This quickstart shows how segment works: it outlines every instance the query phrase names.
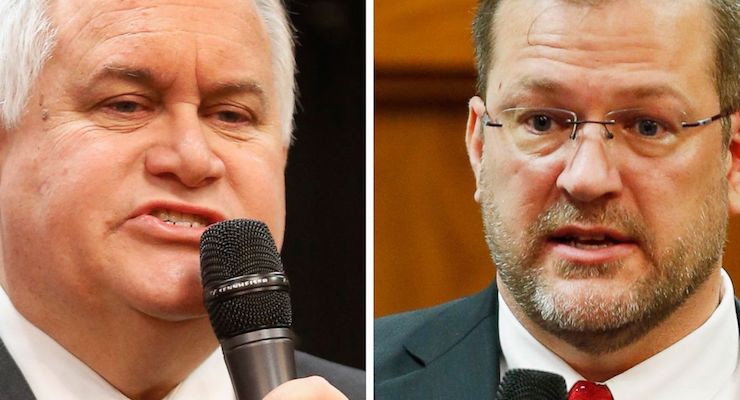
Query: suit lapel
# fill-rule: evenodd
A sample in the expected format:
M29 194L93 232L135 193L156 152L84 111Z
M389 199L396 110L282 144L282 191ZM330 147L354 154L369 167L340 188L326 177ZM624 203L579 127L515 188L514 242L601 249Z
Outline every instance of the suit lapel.
M420 366L417 370L387 381L376 387L375 398L414 400L443 399L493 399L495 391L499 383L499 363L501 351L498 333L498 298L495 282L491 287L476 295L456 302L417 329L404 346L408 356L414 359ZM738 329L740 335L740 300L734 299L738 318Z
M34 400L35 398L25 379L7 350L4 344L0 340L0 400Z
M414 332L404 346L407 354L418 362L422 368L384 383L376 388L376 398L409 399L492 399L498 385L500 344L498 339L497 294L495 284L479 294L457 301L424 324Z

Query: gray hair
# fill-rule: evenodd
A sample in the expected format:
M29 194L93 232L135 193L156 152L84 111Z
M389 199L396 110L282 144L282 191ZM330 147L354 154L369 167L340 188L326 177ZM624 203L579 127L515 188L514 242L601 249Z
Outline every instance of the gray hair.
M714 76L715 86L722 112L734 112L740 110L740 0L705 0L713 14L714 30L713 40L715 45ZM473 22L473 39L475 50L477 70L477 90L479 95L485 95L487 82L487 76L494 58L494 52L495 32L494 28L496 13L500 4L504 0L480 0L478 8ZM722 123L727 146L730 138L729 118L723 118ZM600 0L565 0L574 3L582 3L588 5L594 5L601 2Z
M45 12L47 5L46 0L5 0L0 2L0 122L5 130L10 130L18 126L22 117L32 87L45 62L50 55L54 45L54 30Z
M37 78L51 54L56 42L56 31L46 12L49 4L52 0L0 0L0 127L9 130L17 128L20 123L32 89ZM293 28L288 19L283 0L253 0L269 37L277 92L280 100L281 129L285 145L290 144L292 137L295 96L295 70Z

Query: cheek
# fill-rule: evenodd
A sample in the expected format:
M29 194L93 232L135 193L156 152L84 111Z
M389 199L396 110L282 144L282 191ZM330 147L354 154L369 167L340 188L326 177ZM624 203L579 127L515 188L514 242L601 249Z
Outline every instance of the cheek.
M721 147L719 140L707 140L709 132L703 132L683 144L677 153L658 159L634 159L622 166L622 176L631 201L628 205L636 207L636 211L651 232L659 249L672 245L680 238L685 238L695 234L701 222L701 210L709 212L708 219L703 222L713 224L718 223L722 210L728 208L723 203L726 196L722 182L724 175L722 166ZM710 229L721 229L717 226Z
M486 184L505 222L509 226L510 232L523 232L547 206L556 200L558 195L556 184L558 174L562 169L562 162L550 157L538 158L532 158L521 155L502 147L498 149L486 150L485 163L484 167Z
M91 136L56 134L48 131L43 133L44 137L32 141L30 133L28 139L14 143L3 166L2 189L3 219L9 222L16 218L23 219L16 224L20 230L31 229L36 234L46 231L47 236L66 236L67 231L78 230L77 235L95 228L106 217L97 210L113 209L122 197L115 192L125 186L123 170L126 170L124 157L131 154L113 140L100 139L96 140Z
M4 161L0 181L0 222L2 226L5 266L23 266L8 271L8 279L23 288L30 280L42 286L49 281L48 265L71 265L70 269L55 271L53 275L60 287L79 280L74 273L76 263L65 262L76 257L75 253L89 241L90 233L100 227L94 216L94 205L109 203L101 194L105 193L101 180L95 180L91 173L97 173L102 161L94 148L86 147L81 143L70 147L63 139L43 141L45 137L36 137L35 141L32 133L24 132L28 137L14 142Z
M268 225L278 247L281 247L284 228L285 208L284 174L285 162L285 153L278 149L251 152L247 150L224 157L227 170L227 175L235 196L235 202L238 208L237 213L240 217L260 220Z

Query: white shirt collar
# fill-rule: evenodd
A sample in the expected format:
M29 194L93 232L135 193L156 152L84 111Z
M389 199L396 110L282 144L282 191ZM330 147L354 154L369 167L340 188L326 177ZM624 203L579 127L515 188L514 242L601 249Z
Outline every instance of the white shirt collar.
M616 400L629 399L673 400L690 399L701 399L726 400L737 399L740 392L740 365L738 322L736 313L732 283L726 272L722 269L722 297L719 305L707 321L694 331L673 345L621 374L605 381ZM585 379L557 356L534 338L518 321L499 293L499 333L503 355L501 375L508 369L521 368L535 369L556 373L563 376L569 389L576 381Z
M28 321L16 310L4 290L0 289L0 337L26 379L37 400L69 400L88 399L111 400L127 400L127 398L95 372L46 334ZM170 393L166 396L164 400L222 400L235 398L221 350L219 348Z

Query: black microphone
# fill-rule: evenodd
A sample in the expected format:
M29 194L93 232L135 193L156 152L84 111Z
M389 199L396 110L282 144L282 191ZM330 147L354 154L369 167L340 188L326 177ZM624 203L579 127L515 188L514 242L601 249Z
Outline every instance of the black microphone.
M506 372L503 377L498 389L496 398L499 400L567 400L567 390L565 381L563 377L559 375L543 371L524 369L513 369Z
M292 316L288 281L284 273L279 254L268 228L263 222L250 220L229 220L214 225L208 228L201 237L201 272L204 289L204 300L212 326L220 342L237 400L259 400L281 383L296 378L294 348L290 329Z

